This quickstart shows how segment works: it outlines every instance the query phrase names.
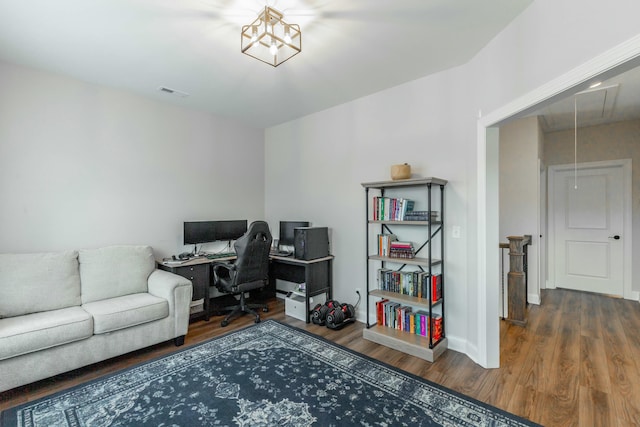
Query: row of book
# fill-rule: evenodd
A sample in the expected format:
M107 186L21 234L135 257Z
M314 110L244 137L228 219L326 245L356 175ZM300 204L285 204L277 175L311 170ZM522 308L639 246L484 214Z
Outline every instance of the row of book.
M429 313L423 310L419 310L414 312L412 307L408 306L404 306L399 303L391 301L387 299L376 301L377 325L384 326L409 333L423 336L427 338L432 337L433 341L437 341L442 338L443 328L443 320L441 315L433 313L431 321L429 321Z
M435 303L441 300L443 296L442 274L435 274L430 277L428 272L418 270L414 271L403 271L380 268L378 271L378 288L382 290L424 299L431 298L431 301Z
M407 213L412 212L415 204L414 200L399 198L379 197L377 196L373 198L373 220L403 221Z
M439 222L439 211L430 211L422 210L420 211L413 211L406 213L403 219L405 221L424 221Z
M414 210L415 202L410 199L377 196L373 198L373 220L388 221L430 221L435 222L439 221L440 215L440 211Z
M389 252L388 256L392 258L403 258L408 259L415 258L415 251L412 243L410 242L392 241L390 245Z
M415 251L412 242L406 242L398 241L396 236L393 234L378 234L378 255L380 256L396 258L415 258Z

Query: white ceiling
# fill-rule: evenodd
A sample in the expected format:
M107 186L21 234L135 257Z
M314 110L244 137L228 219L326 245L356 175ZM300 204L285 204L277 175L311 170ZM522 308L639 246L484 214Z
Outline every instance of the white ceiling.
M542 107L526 116L538 115L542 117L541 124L544 132L550 132L571 129L576 125L580 127L592 126L619 121L640 119L640 67L636 67L617 75L600 80L596 78L594 81L601 84L593 89L580 90L577 94L572 94L548 106Z
M525 0L267 0L267 4L283 12L287 22L300 24L303 52L275 68L240 53L240 27L252 22L265 5L263 0L0 0L0 60L46 70L189 107L197 108L259 128L271 126L321 110L467 62L533 1ZM188 93L187 98L159 92L161 86Z

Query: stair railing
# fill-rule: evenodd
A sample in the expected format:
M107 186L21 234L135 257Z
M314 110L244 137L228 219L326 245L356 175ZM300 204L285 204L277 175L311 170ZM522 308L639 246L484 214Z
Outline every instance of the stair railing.
M505 287L504 272L504 250L509 249L509 271L507 275L507 306L508 313L506 320L516 324L522 325L526 325L526 311L528 304L527 298L528 292L528 270L527 249L531 242L531 235L526 235L522 236L508 236L509 243L501 243L501 268L502 272L501 277L502 319L505 319L504 298Z

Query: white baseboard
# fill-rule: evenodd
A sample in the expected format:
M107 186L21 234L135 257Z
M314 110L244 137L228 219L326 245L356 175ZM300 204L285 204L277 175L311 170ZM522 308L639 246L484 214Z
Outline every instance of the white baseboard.
M449 335L447 334L448 345L448 349L454 350L470 356L468 352L471 350L477 355L477 348L469 346L466 340L463 340L458 337Z
M362 303L359 307L359 308L356 313L356 320L361 322L362 323L366 324L366 311L363 306ZM375 321L375 318L373 318L373 321ZM371 321L372 321L371 317L370 320Z
M474 345L471 344L466 341L457 338L453 338L448 337L450 343L449 348L455 351L458 351L466 355L475 363L481 366L478 348Z
M541 304L541 299L539 294L528 294L527 299L529 303L539 305Z

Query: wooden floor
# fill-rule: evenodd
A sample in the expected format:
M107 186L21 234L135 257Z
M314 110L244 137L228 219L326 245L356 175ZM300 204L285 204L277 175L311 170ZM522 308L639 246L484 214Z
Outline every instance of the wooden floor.
M362 339L363 323L357 322L339 332L284 316L283 301L275 300L270 303L270 312L261 314L263 319L271 318L310 331L351 349L365 354L407 371L546 426L640 426L640 303L571 291L543 290L541 306L530 306L527 327L520 327L501 321L501 368L485 370L460 353L448 350L433 364ZM169 342L0 394L0 410L53 393L89 380L173 351L177 348ZM251 316L244 316L224 328L220 327L219 317L191 323L185 345L191 345L253 323Z

